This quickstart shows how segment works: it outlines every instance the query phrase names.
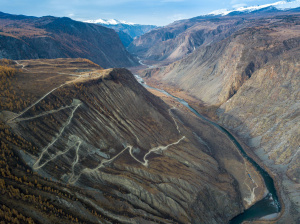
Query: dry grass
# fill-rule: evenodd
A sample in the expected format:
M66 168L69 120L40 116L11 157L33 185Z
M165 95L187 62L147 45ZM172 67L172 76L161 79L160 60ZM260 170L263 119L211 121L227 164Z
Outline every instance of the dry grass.
M19 20L1 19L1 24L0 29L2 30L1 35L10 36L17 38L26 37L31 37L44 36L49 34L43 29L37 28L31 23L23 20Z
M7 110L15 112L19 112L51 90L65 83L78 79L80 75L86 75L101 70L100 66L88 60L82 59L46 59L30 60L18 61L19 65L13 61L5 59L1 59L0 62L0 89L1 91L0 96L1 100L0 107L0 111ZM22 69L23 65L26 66Z
M88 59L80 58L78 58L77 61L80 62L85 62L93 66L100 67L99 65L95 63Z
M8 59L0 59L0 65L12 65L16 63L12 60Z

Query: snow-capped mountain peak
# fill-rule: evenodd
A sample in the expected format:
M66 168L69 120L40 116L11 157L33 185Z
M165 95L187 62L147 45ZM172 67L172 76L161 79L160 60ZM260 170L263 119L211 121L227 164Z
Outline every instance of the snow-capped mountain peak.
M99 19L95 20L88 20L83 22L90 23L102 24L109 25L125 24L128 25L136 25L133 23L127 22L122 20L110 19Z
M261 5L256 6L244 7L240 7L236 9L230 10L224 9L216 10L208 14L209 15L227 15L232 12L249 12L258 10L269 7L274 7L278 9L284 9L295 8L300 7L300 0L296 0L292 1L289 0L285 1L279 1L274 3Z

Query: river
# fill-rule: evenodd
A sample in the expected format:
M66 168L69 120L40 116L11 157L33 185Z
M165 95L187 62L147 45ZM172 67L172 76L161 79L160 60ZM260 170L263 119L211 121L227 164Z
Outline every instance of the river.
M158 91L176 100L180 103L186 107L193 113L200 118L208 122L226 134L235 145L241 153L243 157L249 161L256 169L260 174L264 180L268 193L263 199L257 202L249 208L242 213L230 220L229 224L238 224L244 222L242 221L247 221L256 220L265 216L271 215L275 215L281 211L281 207L273 180L271 176L260 166L250 157L249 157L245 151L239 143L232 134L223 127L200 114L194 109L184 100L180 98L174 96L167 92L163 90L152 87L147 85L139 75L135 75L136 79L145 87L149 89L153 89Z

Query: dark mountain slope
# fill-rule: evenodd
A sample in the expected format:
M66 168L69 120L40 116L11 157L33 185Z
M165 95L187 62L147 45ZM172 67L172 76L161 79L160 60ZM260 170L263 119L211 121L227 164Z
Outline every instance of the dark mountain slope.
M16 60L21 59L50 58L63 58L68 57L75 58L80 57L90 59L104 67L117 67L132 66L138 63L126 50L122 44L117 34L113 30L97 25L79 22L66 18L44 17L38 18L34 17L18 16L1 13L0 18L1 29L0 36L1 40L0 45L0 58L7 58Z
M128 47L129 45L133 40L133 38L131 36L124 32L120 30L116 30L116 31L118 34L120 39L125 47Z

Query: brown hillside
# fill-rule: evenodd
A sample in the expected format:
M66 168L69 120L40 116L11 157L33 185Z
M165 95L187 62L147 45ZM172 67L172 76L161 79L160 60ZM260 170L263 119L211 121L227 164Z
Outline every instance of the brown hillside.
M114 69L104 70L90 62L82 59L57 59L55 60L37 60L9 62L10 66L22 69L9 78L12 84L5 88L15 93L1 97L8 98L14 97L26 102L26 107L12 109L4 107L0 111L1 127L0 180L1 188L0 195L1 207L0 216L8 221L14 219L38 223L76 222L89 223L105 222L110 223L216 223L227 221L258 200L262 198L265 190L263 182L252 166L246 163L228 137L214 127L180 109L172 108L143 88L127 69ZM257 185L254 192L249 192L249 187L255 185L248 176L249 172Z

